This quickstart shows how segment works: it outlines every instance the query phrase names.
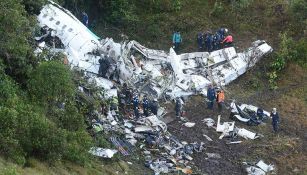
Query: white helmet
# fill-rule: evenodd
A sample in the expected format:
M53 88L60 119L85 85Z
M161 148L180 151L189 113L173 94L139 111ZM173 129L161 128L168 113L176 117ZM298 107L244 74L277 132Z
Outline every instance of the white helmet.
M226 27L225 29L225 33L228 33L228 29Z

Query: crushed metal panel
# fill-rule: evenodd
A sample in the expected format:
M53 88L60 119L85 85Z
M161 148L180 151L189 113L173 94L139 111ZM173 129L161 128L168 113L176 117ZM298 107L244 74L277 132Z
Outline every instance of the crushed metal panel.
M114 155L115 154L118 152L117 150L109 149L100 148L92 147L89 152L90 153L93 155L100 157L107 158L112 158Z
M240 128L237 133L238 135L246 139L254 139L259 138L256 136L257 134L247 130L243 128Z
M229 132L234 130L234 128L235 122L224 122L222 125L220 122L220 117L221 117L219 114L218 118L216 130L218 132Z
M274 170L274 166L273 165L269 165L263 162L265 161L261 160L255 165L257 166L262 169L262 170L266 172L273 171Z

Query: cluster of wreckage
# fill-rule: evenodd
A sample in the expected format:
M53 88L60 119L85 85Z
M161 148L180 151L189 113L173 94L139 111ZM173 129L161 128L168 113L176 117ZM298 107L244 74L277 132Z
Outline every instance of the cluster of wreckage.
M237 78L244 73L265 55L272 52L272 48L264 41L259 40L252 43L252 46L242 53L237 53L234 47L227 48L211 52L196 52L177 55L172 48L167 52L160 50L148 49L135 41L116 43L110 38L101 39L94 34L75 17L72 13L50 0L43 8L37 19L42 30L42 36L36 37L38 44L35 54L40 54L45 50L57 53L63 53L67 56L68 64L72 68L84 71L87 77L98 86L104 89L103 99L118 97L117 87L124 83L135 89L141 94L146 94L149 98L168 99L205 93L209 84L224 86ZM141 145L146 161L145 165L153 170L156 174L180 171L186 174L192 174L190 163L193 159L192 153L204 151L204 143L183 143L167 131L167 126L161 119L163 111L161 108L157 116L153 115L137 119L119 119L117 111L109 111L105 117L99 117L99 120L92 120L91 124L97 133L113 133L109 140L118 149L91 148L90 153L99 157L110 158L119 151L124 156L131 155L137 145ZM234 122L227 122L221 123L219 118L216 125L213 119L208 118L203 120L209 127L215 127L216 131L222 133L220 138L237 135L247 139L257 139L260 135L242 128L235 127ZM257 112L258 108L250 105L240 106L233 104L232 108L237 120L249 123L255 119L249 115L251 111ZM106 78L98 77L99 69L103 60L107 58L111 65L106 72ZM184 122L185 127L193 127L196 123ZM232 141L231 143L239 143L242 141ZM263 114L268 117L268 113L264 111ZM213 140L206 135L207 140Z

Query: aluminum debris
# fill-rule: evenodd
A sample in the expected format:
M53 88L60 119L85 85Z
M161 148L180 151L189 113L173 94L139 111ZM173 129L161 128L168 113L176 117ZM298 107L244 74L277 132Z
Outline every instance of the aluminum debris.
M90 153L93 155L100 157L107 158L112 158L118 151L113 149L109 149L99 148L92 147L89 152Z
M249 166L245 168L247 169L246 170L248 174L249 175L265 175L270 172L274 171L274 165L269 164L269 165L263 162L265 161L261 160L257 163L251 163L243 162L243 164Z
M201 52L185 53L177 55L171 47L168 52L146 48L139 43L134 41L119 43L114 42L112 38L106 38L100 39L78 20L72 13L49 0L50 3L44 6L37 19L42 28L47 28L53 36L58 37L64 47L57 48L51 47L39 43L40 47L52 49L66 54L71 67L81 69L89 73L98 74L100 65L99 60L106 57L110 65L104 76L108 79L121 83L126 82L127 84L137 86L142 93L150 94L154 98L160 98L164 97L172 99L179 96L187 96L204 92L209 84L214 83L223 86L228 84L247 71L247 69L253 66L265 55L272 52L273 49L264 40L258 40L252 43L250 47L243 52L237 53L234 47L227 48L211 52ZM42 36L36 39L39 40Z

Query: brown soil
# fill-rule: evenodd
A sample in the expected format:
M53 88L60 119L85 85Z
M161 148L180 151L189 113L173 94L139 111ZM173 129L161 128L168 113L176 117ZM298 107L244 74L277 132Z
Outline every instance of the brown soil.
M197 123L194 127L188 128L182 125L184 123L177 119L168 124L169 131L183 141L192 142L204 142L206 149L201 153L193 153L194 162L200 173L219 175L230 174L246 174L242 162L245 161L249 162L263 160L267 163L275 164L277 174L302 174L307 172L307 156L306 152L307 138L306 129L307 131L307 100L303 98L307 91L306 78L307 77L306 70L294 65L290 65L288 69L284 71L285 76L281 79L279 84L280 88L275 91L270 90L265 86L257 90L251 89L247 81L254 76L255 71L263 68L258 66L253 70L237 80L227 87L227 99L237 99L239 103L246 103L255 105L263 108L268 111L273 107L277 108L281 118L280 130L278 134L274 134L272 131L271 121L269 120L265 123L258 126L248 126L240 122L236 122L236 126L245 128L251 131L259 133L264 135L264 137L256 140L246 140L242 138L237 139L244 141L240 144L227 145L226 142L230 140L226 138L218 139L221 133L217 133L213 128L208 128L201 120L209 117L217 121L217 105L214 111L208 110L204 101L204 97L196 96L192 97L186 102L185 109L187 112L186 117L189 121ZM230 111L224 108L221 121L232 121L228 118ZM221 159L207 158L206 153L217 153L221 155ZM171 105L167 117L175 118L174 109ZM203 135L204 133L213 139L211 143ZM284 78L292 76L287 75L296 75L295 78Z

